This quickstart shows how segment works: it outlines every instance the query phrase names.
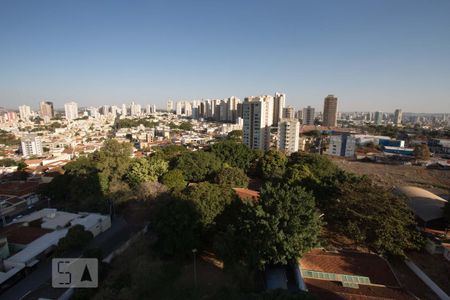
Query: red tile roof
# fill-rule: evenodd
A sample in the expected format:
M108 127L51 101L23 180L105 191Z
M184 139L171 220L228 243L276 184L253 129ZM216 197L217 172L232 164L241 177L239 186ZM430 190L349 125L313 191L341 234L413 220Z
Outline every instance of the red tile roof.
M303 256L303 257L300 261L300 265L303 270L308 270L322 272L369 277L371 283L393 287L399 287L399 284L386 261L378 255L368 253L354 252L340 252L336 253L332 252L328 252L318 249L314 249Z
M24 245L28 244L47 233L51 232L51 230L44 229L42 228L36 227L22 226L24 225L19 223L17 224L13 224L0 229L0 236L6 236L9 243L19 244Z
M382 299L409 300L416 299L405 291L404 289L364 285L359 285L359 288L355 288L343 287L341 283L337 282L315 279L306 278L304 280L310 293L321 299L334 300L373 300Z
M33 192L36 192L39 185L39 183L35 182L28 181L26 182L11 182L0 184L0 194L19 196L23 196Z
M233 188L233 189L241 200L258 200L259 198L259 192L252 190L244 188Z

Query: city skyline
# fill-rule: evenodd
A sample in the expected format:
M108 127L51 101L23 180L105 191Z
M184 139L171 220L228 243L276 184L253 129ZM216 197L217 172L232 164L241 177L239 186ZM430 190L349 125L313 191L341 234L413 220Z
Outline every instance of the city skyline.
M15 109L22 104L34 106L41 101L52 101L58 109L66 102L74 101L83 106L129 103L156 104L158 108L164 108L167 100L226 98L234 95L242 99L251 95L272 94L277 91L286 93L286 104L296 107L321 107L326 94L336 94L341 101L340 111L392 111L400 107L406 112L449 112L450 92L447 88L450 77L450 42L448 30L450 22L445 13L450 9L449 1L434 1L433 5L419 1L386 1L325 1L321 3L258 1L216 3L201 1L190 3L176 1L170 5L160 1L149 3L137 1L132 4L117 2L102 3L86 2L62 3L56 1L2 3L0 11L0 37L2 41L0 52L0 106Z

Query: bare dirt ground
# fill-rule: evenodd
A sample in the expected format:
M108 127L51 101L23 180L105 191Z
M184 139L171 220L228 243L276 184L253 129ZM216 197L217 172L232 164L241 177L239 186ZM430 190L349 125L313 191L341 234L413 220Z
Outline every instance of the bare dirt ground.
M443 256L438 254L432 255L428 253L424 252L412 252L408 253L408 257L423 271L443 290L448 294L450 294L450 262L446 260Z
M333 159L333 160L341 169L361 175L366 175L373 179L376 183L381 184L387 187L393 187L405 185L409 185L421 187L431 191L442 197L442 196L447 197L450 189L450 171L429 169L419 166L392 165L378 164L373 163Z

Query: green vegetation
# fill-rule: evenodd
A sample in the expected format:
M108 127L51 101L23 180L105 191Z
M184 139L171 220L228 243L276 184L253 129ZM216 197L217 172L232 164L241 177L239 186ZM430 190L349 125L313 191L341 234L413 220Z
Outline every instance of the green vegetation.
M2 144L8 146L13 146L20 145L20 140L18 139L16 139L15 135L3 130L0 130L0 144Z
M231 140L240 141L242 140L243 135L243 131L241 130L234 130L232 131L227 134L227 138Z
M405 250L418 250L423 244L423 239L415 229L416 224L413 215L407 206L405 200L392 192L373 185L368 178L362 178L353 182L349 182L339 185L337 199L340 201L332 201L326 210L327 219L330 224L359 244L365 245L376 252L384 255L405 256Z
M193 129L193 125L189 122L183 122L179 125L177 125L171 122L168 125L171 129L176 130L191 131Z
M141 125L145 127L150 128L157 127L158 123L151 120L151 118L143 119L122 119L116 118L116 120L114 126L116 129L137 127Z
M198 182L206 180L211 178L221 167L221 161L213 153L201 151L197 151L195 152L188 152L181 156L177 157L174 169L178 169L182 171L185 177L185 180L190 181Z
M279 178L283 176L288 159L285 154L279 151L275 150L270 150L264 154L264 156L260 159L258 169L260 174L262 178L268 179Z
M248 171L255 163L258 158L262 156L262 154L260 151L252 150L247 146L241 143L234 141L230 140L228 141L220 142L216 143L211 146L211 152L215 154L218 158L228 165Z
M186 186L187 185L187 181L185 181L183 173L181 170L175 169L176 170L171 170L164 174L162 178L162 183L168 188L173 191L179 191L183 190Z
M220 185L234 187L247 187L249 182L249 179L243 170L239 168L227 167L225 167L217 173L215 180L216 183Z
M130 164L129 170L126 176L130 185L133 187L144 182L150 181L155 182L161 176L168 171L168 164L166 161L156 158L151 158L149 159L145 158L143 159L134 159Z
M217 251L227 264L242 264L254 269L263 270L266 265L287 264L301 257L303 253L318 245L318 237L320 230L319 214L316 210L313 196L301 187L278 183L276 184L266 183L261 191L261 197L259 202L245 202L237 201L230 206L224 217L227 221L222 225L223 231L219 232L216 239L216 247Z
M391 191L377 186L368 178L354 175L341 170L326 157L316 154L295 153L288 157L283 153L273 150L264 153L254 151L236 140L228 139L212 145L210 149L190 152L183 146L160 147L151 157L131 159L131 144L108 140L102 149L88 156L69 163L64 168L65 174L54 179L44 191L57 206L75 210L106 211L110 200L124 208L131 203L140 203L145 209L154 240L147 250L151 255L140 253L142 265L132 258L129 266L120 266L112 271L113 285L106 281L99 294L103 300L119 295L130 295L138 297L150 292L170 300L181 295L159 281L178 280L181 267L192 255L192 249L198 249L198 253L213 253L224 262L224 272L250 288L234 287L225 291L214 290L204 294L199 289L195 295L191 285L181 285L185 290L184 298L198 299L200 295L210 295L201 299L292 299L283 294L255 294L257 284L254 275L267 266L285 264L295 261L312 248L320 244L320 231L326 226L354 241L356 246L362 246L385 256L404 256L406 251L420 248L424 244L421 235L416 231L414 218L404 200ZM231 187L247 187L250 177L256 175L263 181L259 200L240 200ZM303 299L309 295L295 295L294 299ZM132 265L139 277L130 272Z
M6 167L17 166L18 162L12 159L7 158L5 159L0 159L0 166Z
M57 251L59 254L63 253L67 251L76 250L80 250L87 246L92 239L93 239L93 235L90 231L86 231L82 225L76 225L68 229L67 235L63 238L59 240L58 245Z

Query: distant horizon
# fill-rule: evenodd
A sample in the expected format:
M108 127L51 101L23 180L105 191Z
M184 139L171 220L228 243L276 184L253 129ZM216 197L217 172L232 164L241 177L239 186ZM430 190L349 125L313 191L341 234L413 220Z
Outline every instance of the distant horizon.
M403 114L418 114L441 115L445 115L450 114L450 111L446 112L437 112L409 111L402 108L398 107L392 110L354 110L356 109L348 110L339 110L339 99L338 97L338 113L349 113L374 112L378 111L382 113L394 113L396 109L401 109ZM77 103L79 110L84 108L93 107L100 107L104 105L115 106L120 107L125 103L129 108L131 101L127 102L117 103L105 103L97 105L83 105L75 100L73 99L58 105L53 101L46 99L40 101L46 101L53 102L55 110L64 110L64 104L73 101ZM30 106L33 111L39 111L39 101L36 106L27 104L19 104L16 108L12 107L0 106L1 108L14 111L18 111L20 109L18 107L22 105L26 105ZM323 104L320 106L306 105L299 107L292 105L287 102L285 107L291 106L295 108L296 110L305 108L308 106L310 106L315 109L316 112L323 112ZM141 105L141 109L145 109L147 105L151 105L155 104L158 110L165 110L167 105L159 106L154 103L141 103L134 100L135 104ZM208 99L226 99L224 98L206 98L202 99L190 99L178 100L181 101L205 100ZM169 99L171 100L176 104L177 100ZM241 98L237 97L243 101L245 97ZM257 96L256 94L254 95L248 95L251 96ZM225 98L232 97L230 96Z
M13 109L25 104L35 108L41 100L53 101L58 108L73 100L83 106L118 105L134 101L143 105L152 104L163 109L167 100L222 99L234 94L240 98L251 95L274 94L277 90L287 95L287 104L299 108L310 105L321 111L325 95L332 94L338 96L340 111L378 111L389 112L399 108L404 111L430 113L450 110L450 17L450 1L440 0L429 2L418 0L381 0L377 1L343 0L302 1L298 0L196 1L164 0L127 2L119 1L2 1L0 9L0 105Z

